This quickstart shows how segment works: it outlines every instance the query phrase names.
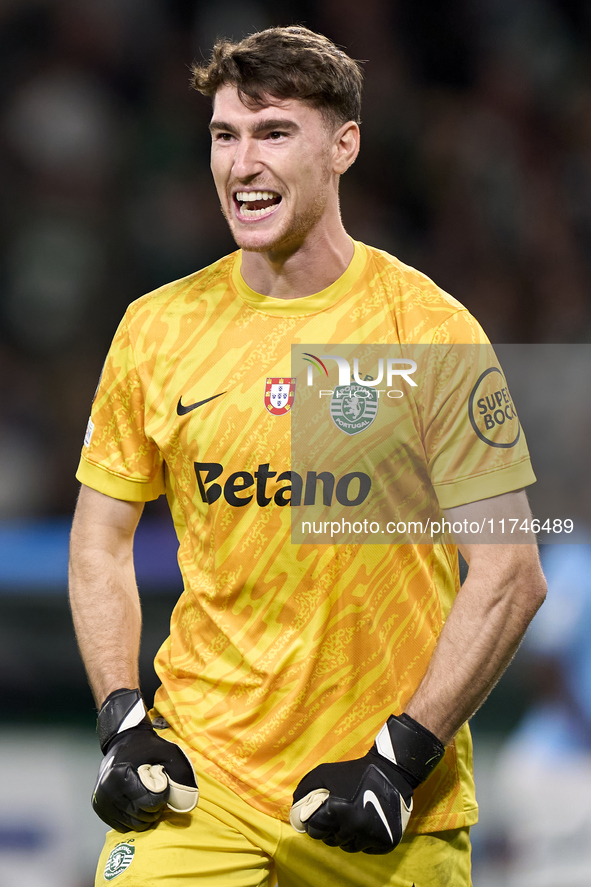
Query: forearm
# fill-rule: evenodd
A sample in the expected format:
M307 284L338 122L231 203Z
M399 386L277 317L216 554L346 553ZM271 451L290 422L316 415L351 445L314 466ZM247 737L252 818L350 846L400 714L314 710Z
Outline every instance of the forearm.
M135 688L139 686L138 661L141 626L141 615L137 590L133 578L125 568L110 556L98 551L88 551L72 556L70 572L70 601L74 625L79 648L98 708L110 692L121 687Z
M487 545L471 563L467 579L461 589L443 628L425 676L406 708L407 713L434 733L444 744L448 743L460 727L479 708L502 675L517 649L528 625L544 598L545 586L536 552L528 546L518 546L520 556L515 559L514 546Z
M123 507L130 505L130 527L105 522L104 516L88 505L96 503L98 494L81 495L71 534L69 582L70 602L75 630L80 651L98 707L113 690L123 687L135 688L139 685L138 662L141 627L141 611L133 564L133 535L139 514L135 515L138 510L132 503L119 503Z

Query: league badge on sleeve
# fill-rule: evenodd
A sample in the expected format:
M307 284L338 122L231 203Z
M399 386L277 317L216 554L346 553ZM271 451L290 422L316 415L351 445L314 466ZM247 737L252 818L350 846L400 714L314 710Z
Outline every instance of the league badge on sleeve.
M265 407L271 414L276 416L285 415L291 411L295 398L296 378L267 377L266 381L264 399Z

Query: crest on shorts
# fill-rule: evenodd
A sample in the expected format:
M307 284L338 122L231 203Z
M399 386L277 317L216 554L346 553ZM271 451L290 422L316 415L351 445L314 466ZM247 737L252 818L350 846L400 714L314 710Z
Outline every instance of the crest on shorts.
M336 386L331 397L330 408L331 417L337 428L349 435L355 435L365 430L374 421L378 408L378 393L374 388L367 386L352 383L348 385Z
M104 879L110 881L127 870L133 860L135 852L135 848L133 844L133 838L131 840L117 844L110 854L107 860L104 871Z
M293 405L295 398L296 378L280 377L267 377L265 388L264 401L266 409L273 415L277 416L289 413Z

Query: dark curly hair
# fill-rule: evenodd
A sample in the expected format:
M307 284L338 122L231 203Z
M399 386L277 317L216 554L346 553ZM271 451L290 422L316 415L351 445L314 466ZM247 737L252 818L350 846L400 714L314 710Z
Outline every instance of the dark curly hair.
M219 88L225 85L236 86L240 99L248 106L263 106L267 96L282 99L295 98L309 103L321 111L333 123L339 125L350 120L360 122L361 96L363 75L360 62L353 60L326 37L299 26L270 28L250 35L237 43L221 39L215 44L210 62L192 65L192 86L201 93L213 98Z

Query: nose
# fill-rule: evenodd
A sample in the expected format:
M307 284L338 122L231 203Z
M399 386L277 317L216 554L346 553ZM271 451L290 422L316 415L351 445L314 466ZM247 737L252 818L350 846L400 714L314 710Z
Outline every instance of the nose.
M232 168L232 172L235 178L240 179L249 179L261 171L262 165L259 148L257 140L249 137L244 137L237 141Z

